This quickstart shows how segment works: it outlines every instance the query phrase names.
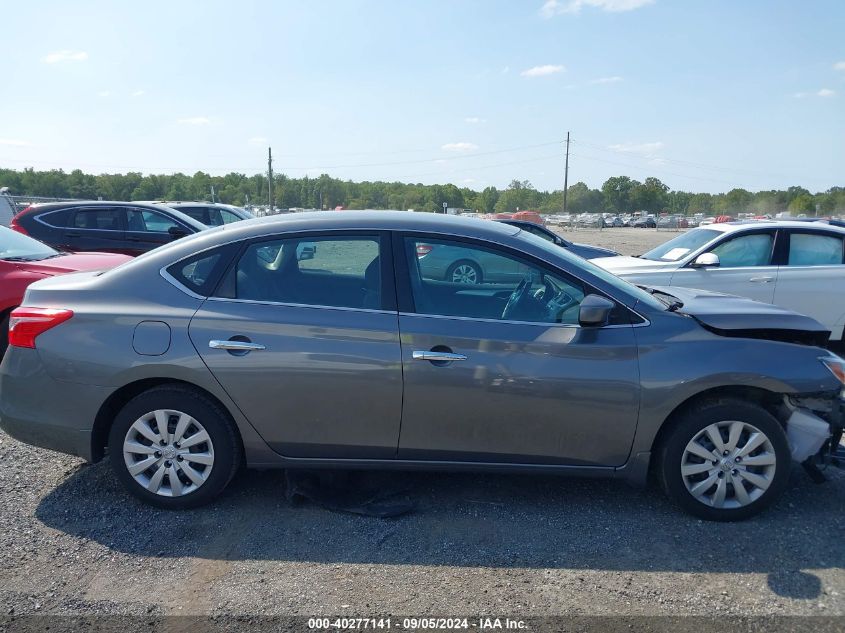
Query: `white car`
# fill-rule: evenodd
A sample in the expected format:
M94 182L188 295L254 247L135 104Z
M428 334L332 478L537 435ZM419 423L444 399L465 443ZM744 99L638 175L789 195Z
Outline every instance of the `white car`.
M648 286L676 286L701 289L748 297L762 302L774 304L815 318L830 330L832 342L842 342L845 319L845 227L822 222L778 221L756 221L749 223L727 223L713 224L690 230L638 257L621 256L591 259L593 263L633 283Z

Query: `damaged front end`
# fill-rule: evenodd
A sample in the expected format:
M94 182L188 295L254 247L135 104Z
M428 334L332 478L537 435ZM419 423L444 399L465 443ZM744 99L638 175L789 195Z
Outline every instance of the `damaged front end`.
M845 422L845 391L831 393L803 395L785 395L777 413L778 417L785 426L793 460L800 463L811 478L818 483L825 481L823 470L830 466L845 468L845 449L841 444ZM835 356L828 356L819 359L840 381L845 387L845 361Z

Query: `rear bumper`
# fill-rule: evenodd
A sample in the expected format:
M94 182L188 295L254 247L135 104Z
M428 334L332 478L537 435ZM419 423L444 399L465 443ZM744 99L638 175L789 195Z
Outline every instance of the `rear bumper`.
M0 366L0 428L19 441L36 446L81 457L87 461L92 461L91 433L98 410L110 393L110 388L76 384L58 381L49 376L40 360L37 350L10 347Z

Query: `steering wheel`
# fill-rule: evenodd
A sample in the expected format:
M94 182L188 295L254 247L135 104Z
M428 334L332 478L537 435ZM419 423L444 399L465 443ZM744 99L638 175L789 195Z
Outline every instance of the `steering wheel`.
M509 319L516 315L517 310L525 301L527 297L530 297L530 284L529 279L526 277L522 279L509 298L505 307L502 313L502 319Z

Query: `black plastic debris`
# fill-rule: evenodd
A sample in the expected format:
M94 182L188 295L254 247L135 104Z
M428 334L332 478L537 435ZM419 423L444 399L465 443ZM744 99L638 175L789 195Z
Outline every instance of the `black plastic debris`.
M417 505L408 494L407 488L391 488L382 477L376 483L363 472L287 470L285 479L286 483L286 498L293 504L309 501L330 510L380 518L396 517L412 512Z

